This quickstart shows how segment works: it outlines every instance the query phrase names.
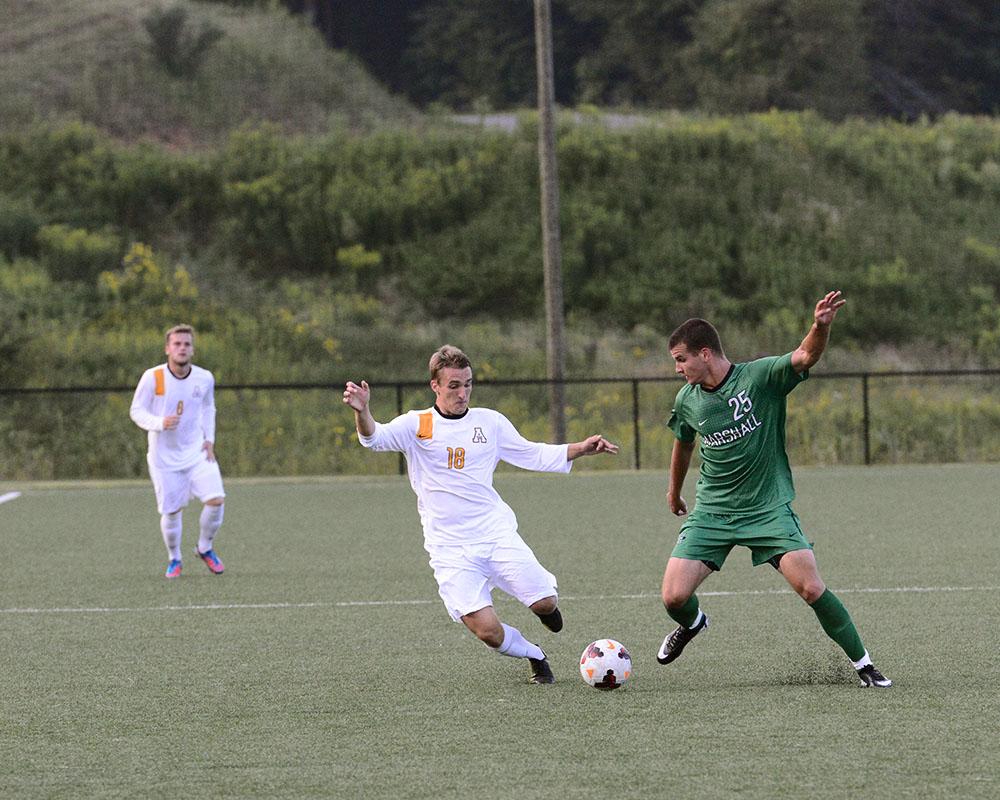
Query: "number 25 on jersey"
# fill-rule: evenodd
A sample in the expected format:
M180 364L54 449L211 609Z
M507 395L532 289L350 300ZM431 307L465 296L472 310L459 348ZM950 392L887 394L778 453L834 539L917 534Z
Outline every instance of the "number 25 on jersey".
M738 392L737 396L729 398L728 405L734 409L733 414L734 421L738 421L744 416L752 410L752 402L748 396L746 390Z

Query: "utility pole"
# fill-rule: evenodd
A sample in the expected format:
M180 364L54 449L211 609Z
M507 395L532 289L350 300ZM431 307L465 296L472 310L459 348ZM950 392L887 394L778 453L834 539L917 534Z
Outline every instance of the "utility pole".
M537 80L538 88L540 184L544 282L547 329L547 375L550 381L550 424L553 442L566 442L564 375L565 354L564 335L564 313L561 262L560 213L558 180L555 145L555 114L551 12L550 0L534 0Z

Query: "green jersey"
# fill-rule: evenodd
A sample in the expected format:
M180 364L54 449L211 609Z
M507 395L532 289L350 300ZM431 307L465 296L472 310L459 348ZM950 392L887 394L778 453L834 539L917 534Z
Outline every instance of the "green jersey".
M809 376L807 372L795 373L789 354L732 365L726 377L718 387L709 391L698 385L686 384L677 394L668 425L681 442L694 442L696 433L701 436L700 453L702 462L696 492L698 510L728 515L760 513L791 502L794 497L793 481L785 447L786 399L788 393Z

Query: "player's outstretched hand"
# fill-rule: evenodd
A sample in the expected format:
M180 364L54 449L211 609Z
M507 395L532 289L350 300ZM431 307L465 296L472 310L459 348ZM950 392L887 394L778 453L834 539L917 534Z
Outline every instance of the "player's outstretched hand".
M359 385L351 381L347 381L343 397L343 402L355 410L361 412L365 410L368 406L370 397L370 386L364 381Z
M580 456L593 455L601 453L617 454L619 450L619 446L607 440L602 435L598 434L589 437L581 442L569 445L568 455L569 461Z
M594 454L605 452L613 455L617 455L619 451L619 446L607 440L601 435L595 435L587 440L588 442L593 441L594 443Z
M828 293L818 302L815 309L814 316L816 323L820 325L827 326L831 324L838 310L846 303L846 299L843 300L841 291L837 290Z

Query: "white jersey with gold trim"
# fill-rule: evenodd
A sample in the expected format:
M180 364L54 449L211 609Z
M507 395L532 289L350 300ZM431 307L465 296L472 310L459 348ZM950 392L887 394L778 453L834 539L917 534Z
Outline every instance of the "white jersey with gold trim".
M573 465L567 458L568 446L531 442L525 439L504 415L488 408L471 408L461 418L450 418L432 408L406 413L385 424L377 423L373 436L359 436L361 444L373 450L402 452L406 455L410 483L417 497L426 548L436 545L482 542L497 539L517 530L515 514L494 489L492 481L497 464L502 461L527 470L568 473Z
M214 442L216 415L214 400L214 378L211 371L192 365L188 375L183 379L175 377L165 363L146 371L138 383L130 410L130 417L138 426L148 432L148 455L151 464L163 470L185 470L204 458L203 446L205 442ZM179 426L170 430L163 430L163 417L174 414L180 417Z

